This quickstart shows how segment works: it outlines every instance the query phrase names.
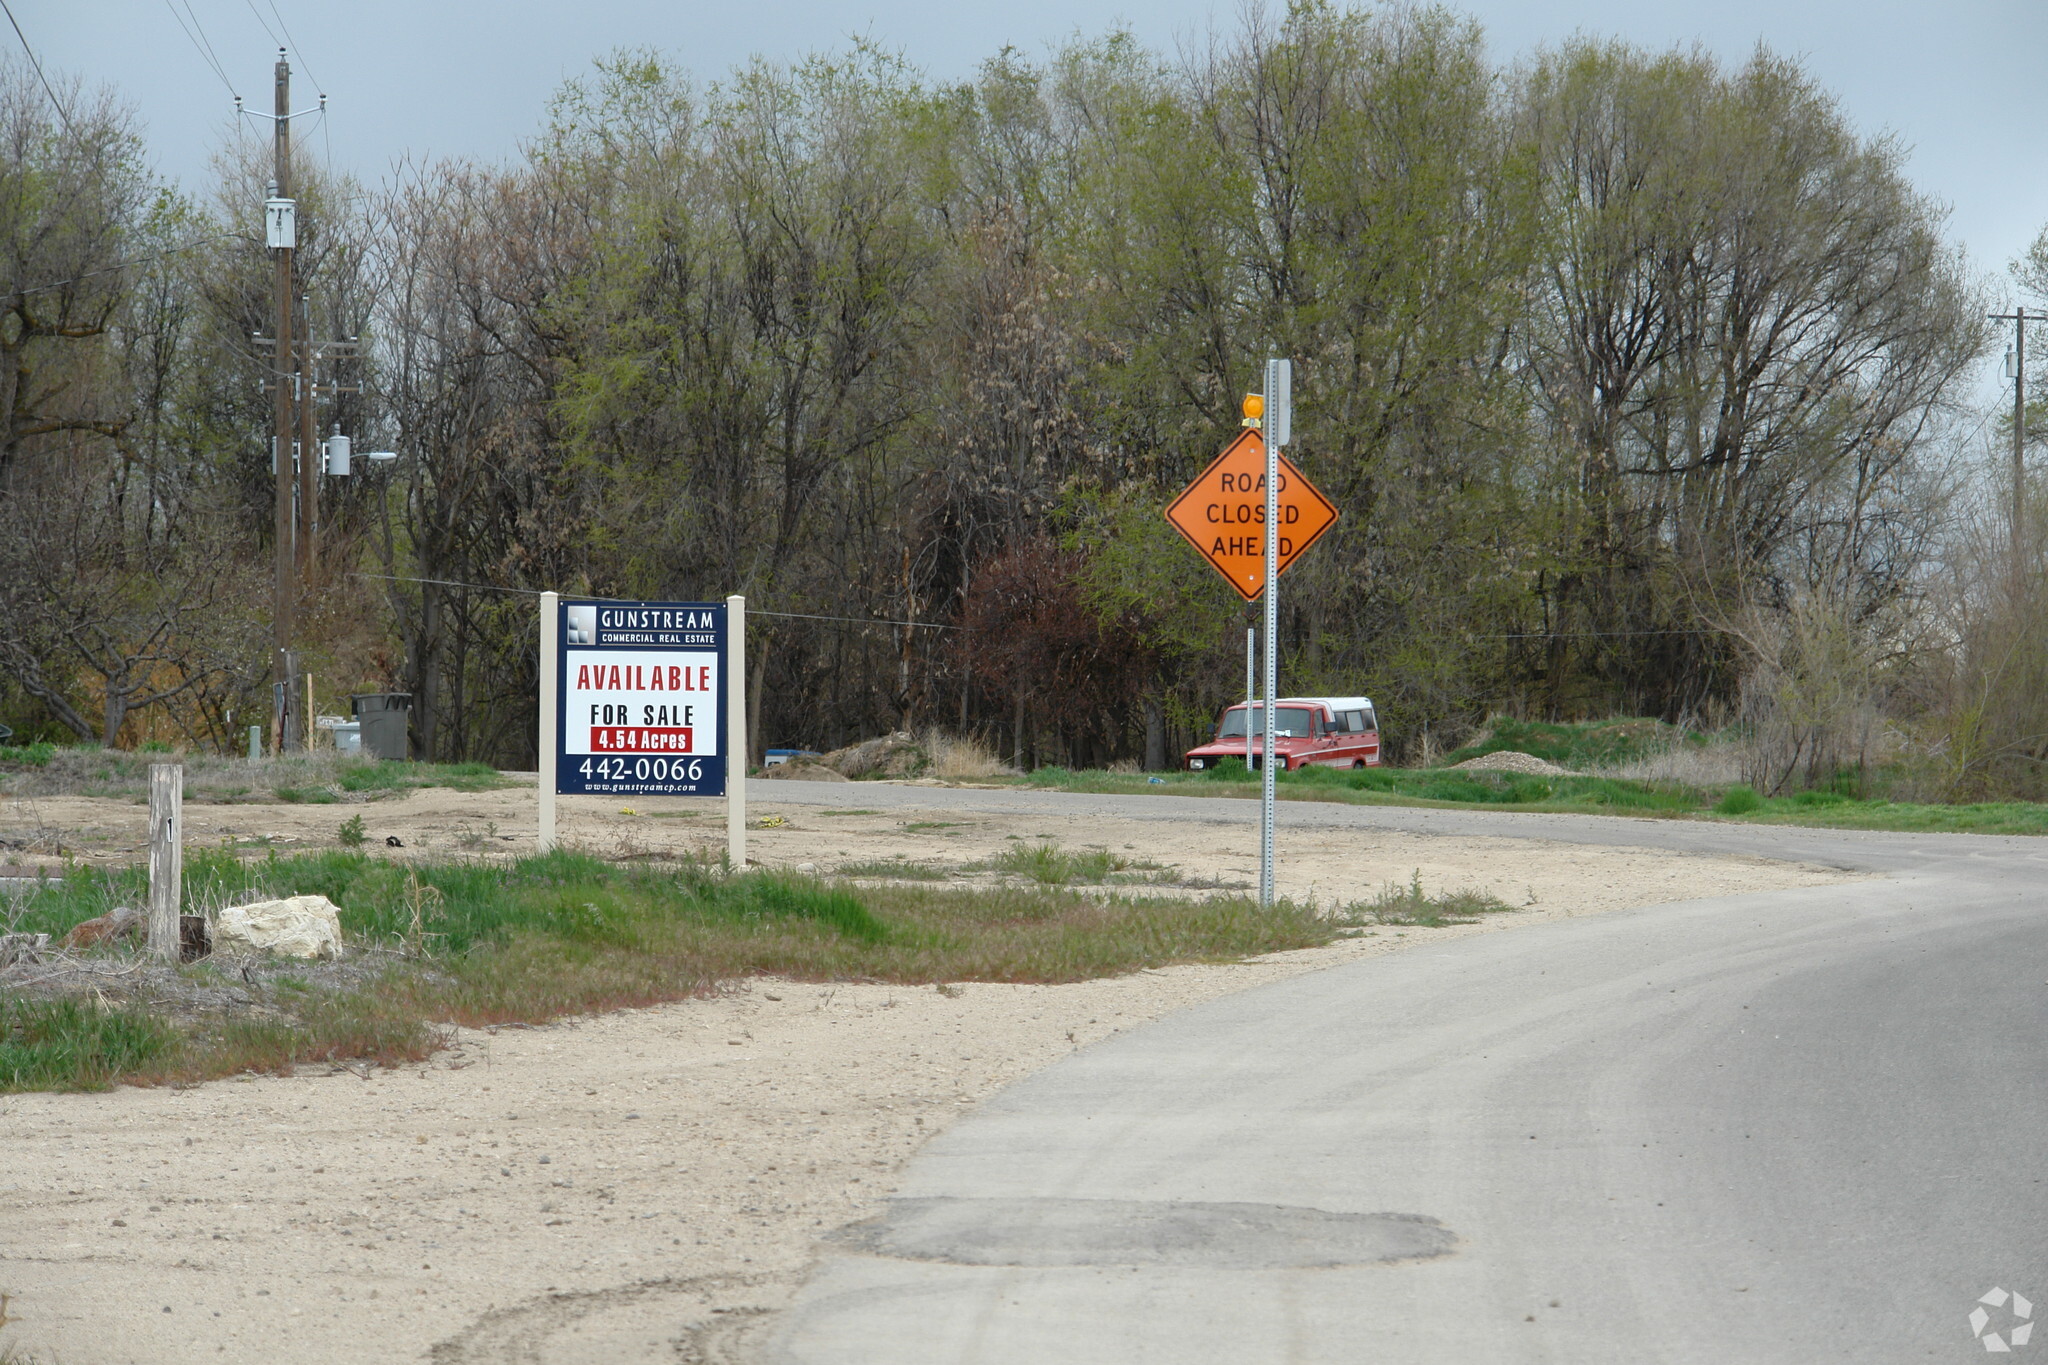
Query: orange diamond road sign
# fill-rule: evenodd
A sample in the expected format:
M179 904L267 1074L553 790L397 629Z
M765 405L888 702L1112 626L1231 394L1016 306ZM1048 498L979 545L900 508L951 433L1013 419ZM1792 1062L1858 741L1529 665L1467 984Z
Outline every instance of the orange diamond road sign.
M1247 429L1165 510L1165 518L1223 575L1246 601L1255 600L1264 589L1264 529L1266 446L1259 432ZM1277 572L1282 573L1337 520L1338 511L1283 454L1279 460Z

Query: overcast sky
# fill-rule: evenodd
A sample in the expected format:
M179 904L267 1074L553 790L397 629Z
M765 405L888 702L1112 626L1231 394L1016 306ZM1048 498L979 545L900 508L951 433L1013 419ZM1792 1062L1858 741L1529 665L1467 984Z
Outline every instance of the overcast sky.
M1077 32L1095 34L1119 23L1159 50L1236 22L1236 0L1213 5L1162 0L1040 0L1033 5L887 0L752 0L707 6L643 0L324 0L7 0L44 68L112 85L142 113L160 170L196 188L204 184L208 157L232 129L230 91L177 21L188 6L236 92L267 111L273 55L281 40L294 51L295 107L329 96L329 115L304 124L312 150L373 183L399 157L449 154L502 159L537 127L552 89L618 46L652 45L710 79L757 54L787 60L864 32L939 79L962 79L1006 43L1037 55ZM1895 133L1912 151L1907 171L1923 190L1951 207L1950 231L1979 270L1999 277L2048 220L2048 176L2034 174L2033 156L2048 123L2048 5L2039 0L1471 0L1451 6L1480 20L1498 59L1580 32L1619 36L1652 48L1696 42L1734 63L1761 43L1801 59L1863 131Z

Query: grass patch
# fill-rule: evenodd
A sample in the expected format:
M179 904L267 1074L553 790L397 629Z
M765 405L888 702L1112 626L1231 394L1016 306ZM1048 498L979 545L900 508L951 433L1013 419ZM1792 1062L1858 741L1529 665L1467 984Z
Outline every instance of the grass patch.
M497 771L482 763L441 764L376 760L326 753L260 759L255 762L211 754L128 751L36 745L19 748L0 747L0 794L17 797L66 795L129 799L146 798L150 763L174 760L185 767L185 800L193 802L253 802L321 803L346 799L378 799L433 785L474 792L510 785Z
M338 767L336 783L342 790L355 793L399 793L423 787L438 786L469 792L497 789L508 784L494 768L479 762L445 764L373 760L369 761L343 761Z
M383 946L382 958L287 966L246 981L231 961L178 969L192 983L253 994L261 1011L203 1012L177 1020L66 1004L63 1027L10 1025L8 1033L45 1050L16 1065L20 1086L39 1088L203 1077L326 1061L397 1062L426 1056L437 1044L429 1019L473 1026L546 1019L685 998L748 975L771 974L807 980L1060 982L1096 978L1179 961L1223 960L1328 942L1344 926L1310 907L1283 903L1266 912L1244 897L1197 899L1079 891L1037 880L987 889L901 883L913 865L886 864L892 884L864 886L764 870L727 878L700 866L618 866L565 849L507 864L453 861L404 867L344 849L240 862L225 853L195 850L187 862L187 888L197 904L223 904L249 895L324 894L337 905L351 946ZM25 899L23 927L56 933L143 888L147 872L138 868L115 873L86 872ZM1054 853L1075 880L1107 874L1118 860L1098 851ZM40 1059L60 1043L75 1060Z
M1425 892L1418 869L1406 887L1389 883L1373 899L1347 905L1339 915L1346 923L1428 927L1432 928L1474 923L1479 915L1509 912L1513 908L1488 892L1473 889L1433 893Z
M1001 851L984 865L987 869L1024 878L1048 886L1065 886L1076 882L1097 885L1120 879L1120 874L1133 871L1154 872L1162 870L1158 863L1123 858L1103 848L1091 848L1076 852L1064 851L1048 839L1035 844L1023 844Z
M948 880L950 874L947 869L900 859L881 859L841 864L836 870L838 876L858 878L888 878L901 880L934 881Z
M2048 804L2028 802L1977 803L1956 805L1862 800L1822 791L1763 799L1750 815L1740 817L1746 822L1879 831L1982 834L1989 835L2048 835Z
M1448 807L1501 806L1532 810L1669 815L1703 813L1715 797L1713 792L1678 784L1603 777L1549 776L1478 770L1313 767L1276 775L1276 792L1281 799ZM1127 794L1257 797L1261 774L1247 771L1238 760L1226 760L1213 770L1149 775L1059 771L1058 778L1040 777L1051 770L1040 770L1029 779L1033 785L1065 790Z
M0 999L0 1093L34 1090L105 1090L122 1077L142 1072L181 1049L182 1041L172 1026L136 1008L105 1010L75 999Z
M1500 751L1519 751L1568 768L1606 767L1635 760L1675 742L1703 745L1707 738L1649 717L1623 718L1572 724L1558 724L1496 717L1489 722L1485 736L1444 756L1444 766Z

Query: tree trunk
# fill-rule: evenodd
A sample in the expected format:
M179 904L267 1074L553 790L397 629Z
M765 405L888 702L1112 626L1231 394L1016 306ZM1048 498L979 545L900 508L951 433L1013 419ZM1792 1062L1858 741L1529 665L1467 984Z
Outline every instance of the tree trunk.
M762 632L757 657L753 662L751 679L748 687L747 702L748 714L747 719L748 753L737 757L744 764L766 759L761 734L765 679L768 662L769 638L767 632Z
M107 678L103 715L104 719L102 746L108 749L116 748L116 740L127 713L127 691L117 690L113 678Z
M1163 707L1157 697L1147 697L1144 702L1144 711L1146 732L1144 768L1149 772L1161 772L1168 768L1166 725Z

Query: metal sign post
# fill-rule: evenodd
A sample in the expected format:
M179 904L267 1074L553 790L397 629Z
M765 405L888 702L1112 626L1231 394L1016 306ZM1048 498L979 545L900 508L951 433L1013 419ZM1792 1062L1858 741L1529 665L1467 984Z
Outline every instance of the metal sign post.
M559 719L559 593L547 591L541 594L539 677L540 700L537 737L539 805L538 812L538 851L545 855L556 845L556 810Z
M1264 522L1264 759L1262 767L1260 906L1270 908L1275 898L1275 803L1276 799L1275 738L1277 690L1277 586L1279 574L1278 500L1281 448L1291 438L1291 360L1269 359L1266 365L1264 427L1266 451Z

